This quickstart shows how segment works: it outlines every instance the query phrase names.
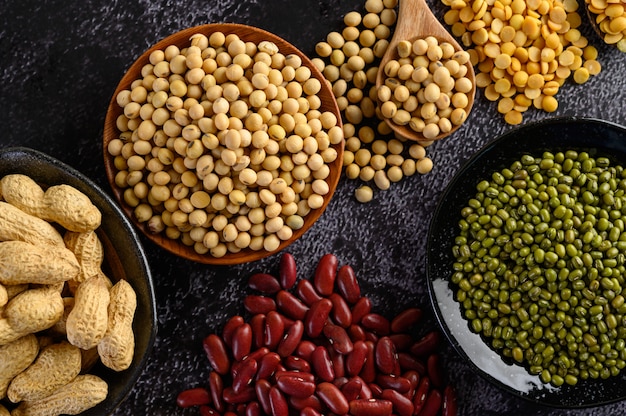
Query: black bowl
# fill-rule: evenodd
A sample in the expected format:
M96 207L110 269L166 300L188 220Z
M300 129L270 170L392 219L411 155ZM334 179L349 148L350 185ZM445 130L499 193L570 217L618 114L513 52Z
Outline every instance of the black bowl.
M587 151L594 157L604 156L609 158L612 164L626 165L626 127L596 119L573 117L565 117L546 120L518 127L495 139L470 158L455 175L442 194L430 225L427 246L427 268L429 293L436 317L443 331L456 350L476 372L497 386L516 395L533 402L553 407L578 408L600 405L626 399L626 371L622 371L618 376L602 379L581 380L574 386L564 385L558 388L541 382L538 376L531 376L524 367L507 362L486 344L480 336L470 330L468 323L462 316L460 305L454 298L452 285L449 281L454 260L452 249L455 237L459 231L460 211L476 193L476 184L483 179L490 179L492 173L508 166L525 154L540 156L545 151L555 152L569 150Z
M123 277L129 282L137 294L137 307L133 324L135 336L135 356L129 369L117 373L99 364L89 372L103 378L109 385L108 396L102 403L80 414L84 416L99 416L111 414L127 397L141 373L152 349L157 331L155 298L152 277L146 257L138 236L130 222L114 201L86 176L69 166L41 152L29 148L15 147L0 150L0 177L14 173L26 174L39 183L50 186L58 184L66 184L74 187L86 194L102 213L102 223L97 231L105 249L105 257L103 269L114 282Z

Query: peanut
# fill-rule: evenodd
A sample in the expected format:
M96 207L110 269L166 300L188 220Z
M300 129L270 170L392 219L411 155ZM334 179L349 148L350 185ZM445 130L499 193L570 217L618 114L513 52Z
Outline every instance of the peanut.
M10 412L3 406L0 403L0 416L10 416Z
M99 361L99 355L96 346L94 348L87 350L80 349L82 358L81 359L81 374L85 374L89 372L94 365Z
M83 349L90 349L96 346L102 339L107 331L108 321L108 314L107 310L110 302L110 295L105 280L99 275L88 279L79 285L76 291L74 307L68 316L66 324L67 337L70 343Z
M35 335L30 334L4 345L0 345L0 399L6 398L7 389L12 379L27 368L35 359L39 351L39 345Z
M44 191L36 182L26 175L14 174L4 176L0 181L3 197L9 203L32 215L44 220L56 222L69 231L83 232L95 230L101 224L101 213L86 195L70 185L63 184L52 186Z
M135 342L132 324L137 303L136 299L136 295L131 285L126 280L119 280L110 291L110 303L108 309L108 328L105 336L98 345L98 352L104 365L116 371L121 371L127 369L133 360Z
M65 247L48 246L20 241L6 241L0 243L0 283L7 285L30 283L39 284L55 284L64 282L77 277L81 269L75 255Z
M63 300L64 306L64 310L63 314L59 320L51 327L48 333L54 336L61 337L61 336L66 337L66 326L67 318L72 309L74 305L74 297L64 297Z
M23 241L35 244L60 245L64 245L62 236L50 223L34 216L28 214L16 207L6 202L0 201L0 241L7 241L14 240Z
M27 334L35 333L49 328L55 324L62 316L64 308L63 301L61 295L56 291L47 287L30 289L23 292L11 299L5 308L4 313L6 317L6 323L3 328L3 324L0 319L0 345L5 344Z
M4 288L6 289L8 296L8 300L10 300L14 297L23 292L29 288L29 284L17 284L15 285L9 285Z
M79 375L74 380L57 390L52 394L45 398L34 401L27 401L23 402L12 412L12 416L43 416L58 415L62 414L67 415L75 415L95 406L106 398L108 391L108 387L105 381L94 375Z
M101 242L96 233L92 231L82 233L67 231L63 237L66 247L74 253L80 265L80 273L75 280L79 283L84 281L88 278L98 274L101 268L104 257L104 250Z
M8 302L8 294L7 290L4 285L0 284L0 307L1 307L5 306Z
M13 403L17 403L21 401L33 401L45 398L61 387L73 380L80 373L81 367L81 353L79 348L72 345L65 341L53 344L42 349L35 361L24 371L17 375L10 383L7 392L7 396Z

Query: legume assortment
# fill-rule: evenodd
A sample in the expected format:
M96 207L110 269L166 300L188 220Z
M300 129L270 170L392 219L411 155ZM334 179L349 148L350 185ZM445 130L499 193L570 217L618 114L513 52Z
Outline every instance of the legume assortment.
M346 177L351 180L359 180L363 184L355 191L357 200L364 203L372 200L374 196L374 189L387 190L391 185L417 173L425 174L431 171L433 165L425 150L432 142L408 142L403 138L396 138L386 123L377 105L377 94L375 83L379 63L388 46L390 37L397 18L397 0L365 0L364 11L353 11L346 13L343 19L344 26L342 30L329 32L324 40L318 42L315 49L318 56L312 60L331 84L342 114L344 133L346 144L343 163Z
M147 224L151 232L160 233L194 248L196 252L218 258L245 249L274 251L304 224L304 216L324 205L324 196L329 193L329 166L338 156L337 146L343 143L341 124L335 114L322 108L319 94L322 84L296 54L284 55L272 41L246 42L234 34L215 32L208 36L198 33L191 37L189 46L181 49L174 45L152 52L141 76L115 97L123 112L116 121L120 136L108 143L108 152L113 156L117 172L114 183L124 190L123 201L133 208L136 220Z
M606 378L617 375L626 365L626 313L624 277L626 273L626 237L623 213L626 206L626 172L622 166L613 166L606 157L592 157L589 153L570 150L553 154L546 152L539 157L525 155L508 167L479 182L476 194L462 210L453 252L456 260L451 280L457 289L456 297L472 330L484 336L487 342L506 359L522 364L543 381L558 386L565 384L573 385L582 379Z
M180 407L198 407L201 415L267 415L286 416L290 414L309 416L328 414L364 416L381 415L396 415L452 416L458 412L454 387L448 384L437 349L441 338L438 331L428 332L418 339L416 335L422 312L419 308L408 308L390 320L375 312L370 298L362 294L355 272L349 265L339 266L337 257L330 253L321 257L312 280L298 279L295 260L290 253L281 256L278 277L265 273L252 274L248 284L254 292L243 299L247 316L235 315L226 322L220 334L209 334L202 343L212 369L208 382L181 392L176 399Z
M478 71L476 79L478 87L484 88L484 95L489 100L498 102L498 110L509 124L518 124L522 122L524 112L533 107L548 112L554 112L558 107L556 95L560 87L570 78L577 84L585 83L591 76L600 73L601 66L597 59L597 51L580 32L581 17L578 13L579 6L577 0L503 0L489 1L441 0L449 8L444 17L453 34L461 39L463 45L467 48Z

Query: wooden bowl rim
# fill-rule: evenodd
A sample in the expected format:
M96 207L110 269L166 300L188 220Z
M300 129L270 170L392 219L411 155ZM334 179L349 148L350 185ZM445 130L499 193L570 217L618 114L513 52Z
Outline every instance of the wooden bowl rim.
M146 223L139 223L133 214L133 208L124 202L123 189L117 187L115 183L116 170L114 164L114 159L108 152L107 148L110 141L120 135L116 127L116 120L123 110L117 105L116 98L119 92L128 88L134 80L138 79L142 67L149 62L149 56L155 50L162 50L173 44L184 47L183 42L188 42L192 35L200 33L206 35L219 31L227 34L235 33L244 41L254 40L257 44L263 40L271 41L279 47L279 52L285 55L295 54L300 57L303 66L307 66L311 71L311 75L321 81L322 89L318 94L322 103L321 109L332 112L337 117L337 126L343 129L341 113L333 93L324 76L309 57L288 41L266 30L248 25L235 23L210 23L181 30L164 38L153 45L131 64L114 91L108 106L103 129L103 154L106 176L115 198L123 211L134 225L151 241L158 246L179 257L200 263L216 265L233 265L256 261L281 251L302 236L317 220L325 211L336 189L342 173L343 163L344 140L335 145L331 145L337 152L337 159L329 164L330 172L327 182L329 186L329 192L323 196L324 202L320 208L311 211L304 217L304 226L294 231L291 238L282 241L276 250L268 251L263 249L257 251L247 248L237 253L228 253L221 258L213 257L210 253L199 254L190 246L185 245L179 240L172 240L162 233L156 234L150 232Z

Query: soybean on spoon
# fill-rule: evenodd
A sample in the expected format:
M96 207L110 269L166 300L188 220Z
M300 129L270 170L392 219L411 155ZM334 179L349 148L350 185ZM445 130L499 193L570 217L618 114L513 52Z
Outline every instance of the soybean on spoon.
M452 45L456 51L463 51L462 47L438 20L432 12L425 0L399 0L399 6L398 17L394 33L386 51L381 60L376 79L376 86L377 90L384 85L387 77L384 71L385 66L391 59L397 59L397 45L403 41L413 41L431 36L437 39L440 44L446 42ZM424 141L439 140L451 134L461 126L454 124L449 132L441 133L433 139L424 137L422 133L416 131L407 125L399 125L389 118L385 118L386 123L396 134L409 140ZM468 94L468 103L465 109L468 115L473 105L476 87L475 82L475 73L471 62L465 64L467 70L466 77L472 82L472 89Z

